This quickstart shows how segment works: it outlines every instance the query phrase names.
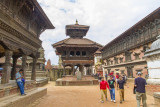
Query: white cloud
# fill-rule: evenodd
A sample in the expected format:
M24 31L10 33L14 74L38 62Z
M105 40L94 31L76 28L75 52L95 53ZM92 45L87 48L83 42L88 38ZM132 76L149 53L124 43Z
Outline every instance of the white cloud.
M76 19L78 19L79 23L80 24L87 25L91 26L86 37L88 38L104 45L106 44L113 39L118 36L130 27L132 26L147 15L156 9L160 6L160 1L158 0L38 0L38 1L53 24L56 28L57 29L51 30L47 30L41 35L40 39L43 41L42 46L44 47L45 51L45 55L46 59L51 59L53 65L58 63L58 56L56 56L54 51L56 51L52 48L51 44L55 43L66 38L65 31L65 25L70 24L74 24Z

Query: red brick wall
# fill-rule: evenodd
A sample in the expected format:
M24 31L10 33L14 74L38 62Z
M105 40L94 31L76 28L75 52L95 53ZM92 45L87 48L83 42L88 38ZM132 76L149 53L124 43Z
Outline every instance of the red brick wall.
M154 92L160 92L160 85L148 85L147 84L146 89L147 94L152 95L153 95Z

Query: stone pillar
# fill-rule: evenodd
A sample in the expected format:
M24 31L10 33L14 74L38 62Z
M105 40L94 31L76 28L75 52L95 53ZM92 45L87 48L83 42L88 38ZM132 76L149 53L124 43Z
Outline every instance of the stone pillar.
M31 78L31 80L36 80L36 68L37 58L33 58L32 73Z
M28 67L28 70L30 70L30 66L28 65L31 63L27 63Z
M103 73L103 77L105 77L105 70L103 65L102 64Z
M13 64L11 74L11 80L15 80L16 69L17 59L19 58L14 56L13 59Z
M22 55L22 68L24 72L23 73L24 79L26 76L26 63L27 55Z
M64 67L63 65L63 75L66 75L65 65Z
M2 72L2 77L1 82L2 84L9 83L11 71L11 63L10 63L13 52L10 50L5 50L5 63L3 67L4 67L4 68Z
M72 65L72 75L74 76L75 75L74 70L74 65Z
M83 72L83 65L80 65L79 67L79 71L82 72Z

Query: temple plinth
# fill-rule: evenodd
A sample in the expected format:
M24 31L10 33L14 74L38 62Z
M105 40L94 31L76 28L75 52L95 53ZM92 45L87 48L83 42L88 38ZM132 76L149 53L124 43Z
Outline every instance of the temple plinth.
M84 68L86 69L87 75L91 75L92 67L94 64L94 54L98 49L102 47L103 46L93 41L83 37L86 36L86 35L89 29L89 26L84 25L80 25L79 26L78 21L76 21L76 24L72 25L66 25L66 35L70 37L66 39L65 39L54 44L53 43L53 48L57 49L56 50L56 54L59 55L61 55L62 63L62 64L64 68L63 73L64 77L63 80L66 76L65 69L65 67L70 66L72 69L72 73L71 73L73 77L75 76L78 71L80 71L83 76L82 75L82 79L83 81L84 73ZM70 74L69 78L71 76ZM73 80L75 80L74 78Z

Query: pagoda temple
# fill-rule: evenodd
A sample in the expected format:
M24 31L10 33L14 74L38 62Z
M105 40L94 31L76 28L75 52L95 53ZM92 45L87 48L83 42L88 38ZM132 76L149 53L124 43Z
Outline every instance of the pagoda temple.
M83 37L86 36L86 35L89 29L89 26L83 25L79 25L77 20L76 19L76 24L72 25L66 25L66 36L69 36L69 38L63 40L53 44L53 48L57 49L56 50L56 54L59 55L61 55L62 63L63 69L64 67L63 75L66 75L65 68L65 67L70 66L72 69L72 73L70 74L74 75L77 70L81 72L82 74L86 74L88 75L90 74L88 73L92 71L92 67L94 64L94 54L98 49L102 47L103 46L93 41ZM87 73L84 73L84 67L85 69Z

